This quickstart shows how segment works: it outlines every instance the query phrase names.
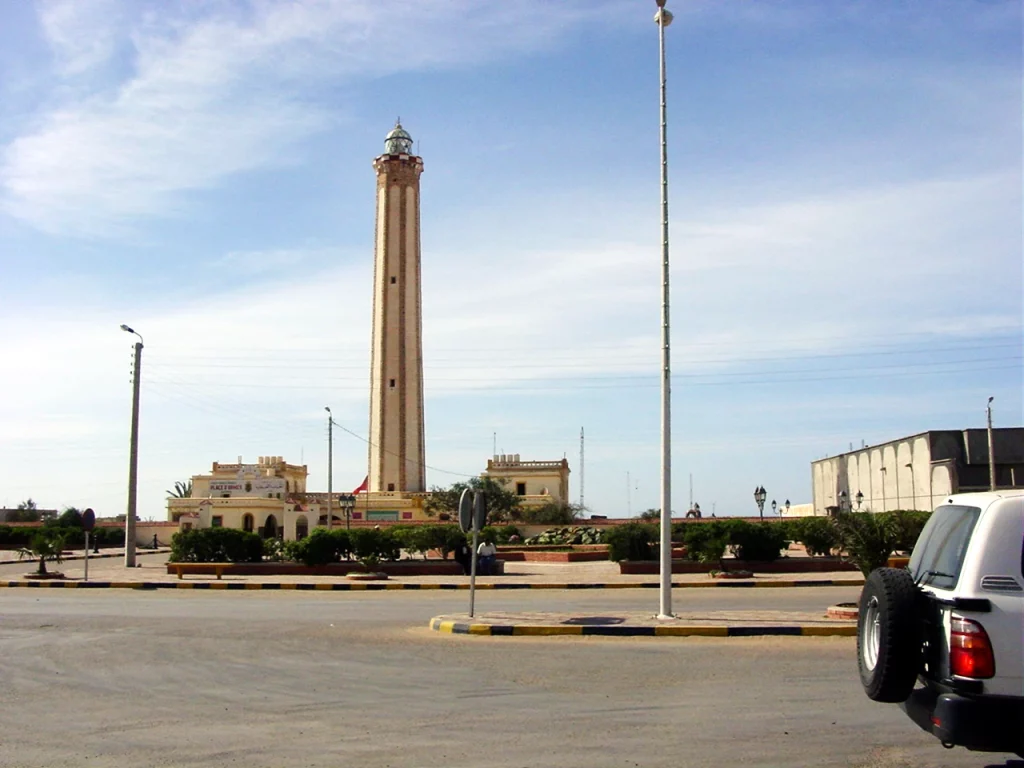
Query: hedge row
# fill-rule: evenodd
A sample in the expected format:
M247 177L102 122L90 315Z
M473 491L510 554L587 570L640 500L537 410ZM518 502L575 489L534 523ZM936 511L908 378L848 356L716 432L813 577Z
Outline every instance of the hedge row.
M9 550L28 547L33 536L41 532L58 531L64 536L64 547L72 549L80 549L84 547L84 532L79 528L51 524L37 527L13 526L0 525L0 550ZM125 540L124 529L119 527L101 527L93 530L90 534L90 546L109 547L123 547Z
M774 523L761 524L740 520L723 520L695 523L675 523L672 529L672 542L685 546L687 558L701 562L713 562L722 558L729 548L738 559L757 561L774 561L790 542L785 527ZM644 523L630 523L609 529L605 537L609 547L609 558L614 561L627 560L651 560L656 558L659 538L659 525Z

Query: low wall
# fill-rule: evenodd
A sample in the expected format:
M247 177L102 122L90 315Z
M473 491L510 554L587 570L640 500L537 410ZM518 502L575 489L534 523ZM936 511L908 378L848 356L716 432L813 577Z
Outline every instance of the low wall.
M368 570L360 563L348 561L320 566L309 566L288 562L222 564L206 563L186 563L189 574L216 575L218 568L226 575L290 575L303 576L320 575L343 576L349 573L364 573ZM372 570L395 576L443 575L463 575L463 567L454 561L428 560L404 560L396 562L382 562ZM176 574L176 563L167 563L167 573Z
M608 550L598 551L533 551L527 550L507 551L499 549L499 554L502 560L520 562L524 561L531 562L569 563L577 562L608 561Z
M771 562L727 559L719 563L702 563L684 560L672 560L672 573L689 574L702 573L723 568L727 570L746 570L755 573L817 573L839 571L858 571L857 567L851 563L842 561L837 558L782 558ZM660 570L658 561L621 561L619 565L621 574L657 574Z

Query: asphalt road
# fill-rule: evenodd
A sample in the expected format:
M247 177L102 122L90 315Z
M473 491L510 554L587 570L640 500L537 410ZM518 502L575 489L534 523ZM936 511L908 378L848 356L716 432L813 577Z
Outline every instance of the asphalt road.
M147 593L119 590L66 593L8 589L0 593L0 690L3 694L0 765L7 766L401 766L850 766L878 768L1009 765L998 756L946 750L915 728L895 706L870 703L856 679L852 638L790 638L714 639L488 638L441 635L424 628L431 615L466 610L466 593ZM586 614L635 607L638 599L656 607L654 592L576 593L538 592L483 594L479 610L565 610L568 603ZM838 599L845 589L675 592L718 609L737 609L749 602L800 611L810 602Z

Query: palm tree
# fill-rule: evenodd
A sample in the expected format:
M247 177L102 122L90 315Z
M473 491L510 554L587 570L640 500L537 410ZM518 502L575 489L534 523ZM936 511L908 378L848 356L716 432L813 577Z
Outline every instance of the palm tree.
M173 491L167 489L166 493L171 497L176 498L190 498L192 494L192 481L191 479L186 482L178 481L175 482Z
M32 558L39 558L39 564L37 575L42 576L48 575L45 564L47 560L53 561L59 564L62 562L62 557L66 533L51 529L44 529L34 535L30 541L29 546L18 550L19 559Z

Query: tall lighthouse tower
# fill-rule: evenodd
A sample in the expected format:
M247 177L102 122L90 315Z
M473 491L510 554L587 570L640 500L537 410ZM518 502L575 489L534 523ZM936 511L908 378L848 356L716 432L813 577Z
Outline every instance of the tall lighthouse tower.
M372 335L368 486L369 492L421 492L426 490L425 479L419 190L419 178L423 168L422 158L412 154L413 140L399 122L386 138L384 153L372 162L377 176L377 192Z

